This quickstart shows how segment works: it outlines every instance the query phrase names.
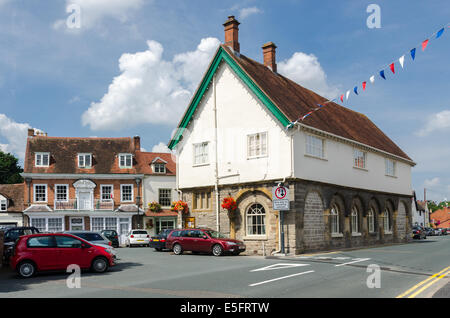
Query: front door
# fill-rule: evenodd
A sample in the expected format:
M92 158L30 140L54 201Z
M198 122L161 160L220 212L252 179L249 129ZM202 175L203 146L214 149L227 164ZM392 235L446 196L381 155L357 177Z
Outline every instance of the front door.
M130 225L129 227L130 222L128 218L120 218L119 229L119 242L121 245L125 245L126 243L127 236L130 231Z
M83 217L71 217L70 220L70 230L73 231L83 231L84 229L84 221Z

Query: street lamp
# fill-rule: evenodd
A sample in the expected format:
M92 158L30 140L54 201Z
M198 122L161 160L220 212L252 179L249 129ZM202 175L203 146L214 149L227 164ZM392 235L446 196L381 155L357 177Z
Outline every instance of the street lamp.
M140 192L140 188L141 178L135 178L135 180L137 187L138 193L136 197L137 214L138 216L138 228L141 229L140 211L139 209L141 198Z

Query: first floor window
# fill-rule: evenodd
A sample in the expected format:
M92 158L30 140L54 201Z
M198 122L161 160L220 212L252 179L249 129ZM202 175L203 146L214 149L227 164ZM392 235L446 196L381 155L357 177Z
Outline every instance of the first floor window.
M333 234L337 234L340 233L339 230L339 211L337 206L335 205L333 205L330 212L331 216L330 214L331 233Z
M249 209L248 208L246 222L247 220L247 235L264 235L266 234L265 223L265 218L266 214L265 210L263 206L259 204L254 204Z
M45 232L47 231L46 224L46 219L44 218L31 218L31 226L36 228L40 231L38 232Z
M108 201L113 199L113 186L111 185L101 185L101 200L104 201Z
M7 209L7 201L5 198L4 200L0 200L0 211L6 211Z
M260 133L249 135L247 136L248 148L248 158L263 156L267 156L267 132L262 132L264 133Z
M317 157L322 158L324 158L324 140L321 138L314 136L310 135L306 135L306 154Z
M168 207L171 206L171 189L159 189L159 204L164 207Z
M351 215L351 232L354 233L359 233L359 226L358 211L356 207L353 207Z
M204 143L194 144L194 165L208 164L209 163L208 152L208 142L202 142Z
M133 200L133 185L121 185L121 201L124 202L132 202Z
M47 202L47 185L34 185L34 202Z
M368 213L367 217L368 221L368 228L370 233L376 232L375 231L375 214L372 208L371 208Z
M68 200L68 185L55 185L55 196L56 201L62 201L67 202Z
M366 167L366 152L356 149L354 149L354 167L365 169Z
M63 231L63 222L62 218L48 218L48 232L59 232Z
M386 158L385 161L385 174L389 176L395 176L396 172L396 166L395 161Z

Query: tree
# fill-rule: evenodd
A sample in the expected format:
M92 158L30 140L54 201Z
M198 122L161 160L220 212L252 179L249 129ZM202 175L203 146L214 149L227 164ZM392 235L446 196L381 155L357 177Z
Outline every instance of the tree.
M24 171L18 164L18 159L9 153L5 153L0 150L0 184L9 184L22 183L23 179L20 173Z

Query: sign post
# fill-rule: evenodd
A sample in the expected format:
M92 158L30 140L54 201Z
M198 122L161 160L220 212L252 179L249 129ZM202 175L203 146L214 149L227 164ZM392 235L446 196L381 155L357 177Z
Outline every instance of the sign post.
M283 211L287 211L290 209L289 194L289 188L279 185L272 188L272 196L273 210L280 210L280 226L281 230L280 237L281 253L285 255L284 232L284 215Z

